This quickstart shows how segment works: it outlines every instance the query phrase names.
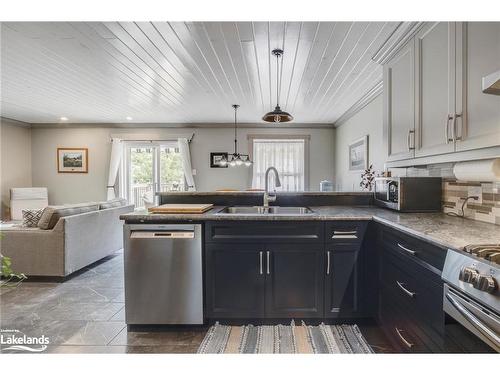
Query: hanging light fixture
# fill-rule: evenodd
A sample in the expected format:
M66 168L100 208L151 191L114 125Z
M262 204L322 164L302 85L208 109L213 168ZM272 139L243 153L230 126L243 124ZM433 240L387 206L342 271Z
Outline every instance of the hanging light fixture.
M247 154L242 154L238 153L237 144L237 110L240 106L236 104L231 105L234 109L234 152L230 154L229 153L227 158L223 156L219 162L220 166L224 166L228 165L232 167L244 165L248 167L252 165L252 162Z
M281 77L279 69L279 59L283 54L283 50L279 49L272 50L272 55L276 56L277 66L277 71L276 69L277 77L277 102L276 106L274 110L265 114L262 119L267 122L273 122L277 123L284 122L288 122L293 120L293 116L287 112L281 110L279 103L279 97L281 85Z

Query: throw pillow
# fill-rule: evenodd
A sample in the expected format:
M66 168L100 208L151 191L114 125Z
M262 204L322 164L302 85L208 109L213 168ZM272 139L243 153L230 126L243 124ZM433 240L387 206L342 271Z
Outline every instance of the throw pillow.
M25 227L37 227L39 221L42 216L44 209L23 209L22 211L23 221L22 226Z

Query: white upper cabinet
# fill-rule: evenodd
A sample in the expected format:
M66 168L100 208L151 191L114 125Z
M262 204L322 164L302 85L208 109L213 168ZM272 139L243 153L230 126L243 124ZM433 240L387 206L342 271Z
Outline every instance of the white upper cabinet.
M451 128L455 111L455 74L456 70L455 47L455 23L439 22L426 24L415 37L415 112L416 116L415 137L415 157L448 153L454 151L454 142Z
M458 104L463 105L463 109L456 111L459 115L462 111L464 116L457 118L456 126L457 132L456 150L459 151L476 149L494 146L500 146L500 96L482 93L482 78L500 69L500 22L471 22L464 24L463 28L458 29L458 34L462 35L462 43L457 43L457 54L464 56L465 63L462 71L457 71L457 83L463 82L463 93L462 100ZM456 98L459 98L459 91Z
M384 62L384 139L387 143L388 156L387 161L399 166L405 166L440 162L445 159L449 161L465 160L484 157L496 157L500 148L500 96L482 93L482 78L500 70L500 22L473 22L469 23L455 22L429 22L422 25L404 46ZM437 155L447 155L444 159Z
M414 44L412 40L384 65L384 125L385 134L384 138L387 142L388 158L389 161L408 159L414 157L414 132L415 128L414 121Z

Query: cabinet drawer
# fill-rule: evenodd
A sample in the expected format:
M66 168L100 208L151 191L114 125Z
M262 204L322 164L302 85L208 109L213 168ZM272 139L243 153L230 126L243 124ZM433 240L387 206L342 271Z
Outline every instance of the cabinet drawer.
M290 242L297 243L322 243L324 235L324 225L320 222L283 221L279 222L273 221L260 222L252 221L206 223L205 241L210 242L233 242L253 243L257 242L272 243Z
M393 344L402 351L410 353L428 353L433 351L426 344L427 340L420 334L414 321L410 319L404 310L400 309L396 303L394 303L394 298L390 293L385 290L383 290L381 294L380 309L380 319L382 323L382 328Z
M442 283L437 283L433 281L435 275L417 264L406 264L392 254L385 252L382 256L380 277L384 288L390 292L395 298L396 303L416 317L421 322L422 326L428 326L430 331L435 331L442 332L444 327L444 317L442 301L443 289ZM407 259L406 263L412 262Z
M425 242L406 235L394 229L383 228L381 238L383 247L388 247L398 252L416 260L418 260L425 263L438 271L442 271L447 252L443 249Z
M367 222L361 221L340 221L336 222L327 222L325 231L326 241L336 243L361 243L363 239L367 226Z

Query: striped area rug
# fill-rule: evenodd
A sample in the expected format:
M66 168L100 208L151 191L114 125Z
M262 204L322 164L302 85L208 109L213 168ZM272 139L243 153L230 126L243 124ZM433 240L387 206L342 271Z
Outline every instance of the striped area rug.
M318 326L308 326L303 323L298 327L293 322L289 325L271 325L255 326L251 325L241 326L232 326L216 324L210 328L199 348L197 353L207 354L252 353L260 353L303 354L312 353L316 354L327 353L374 353L364 338L356 325L326 325L322 323Z

